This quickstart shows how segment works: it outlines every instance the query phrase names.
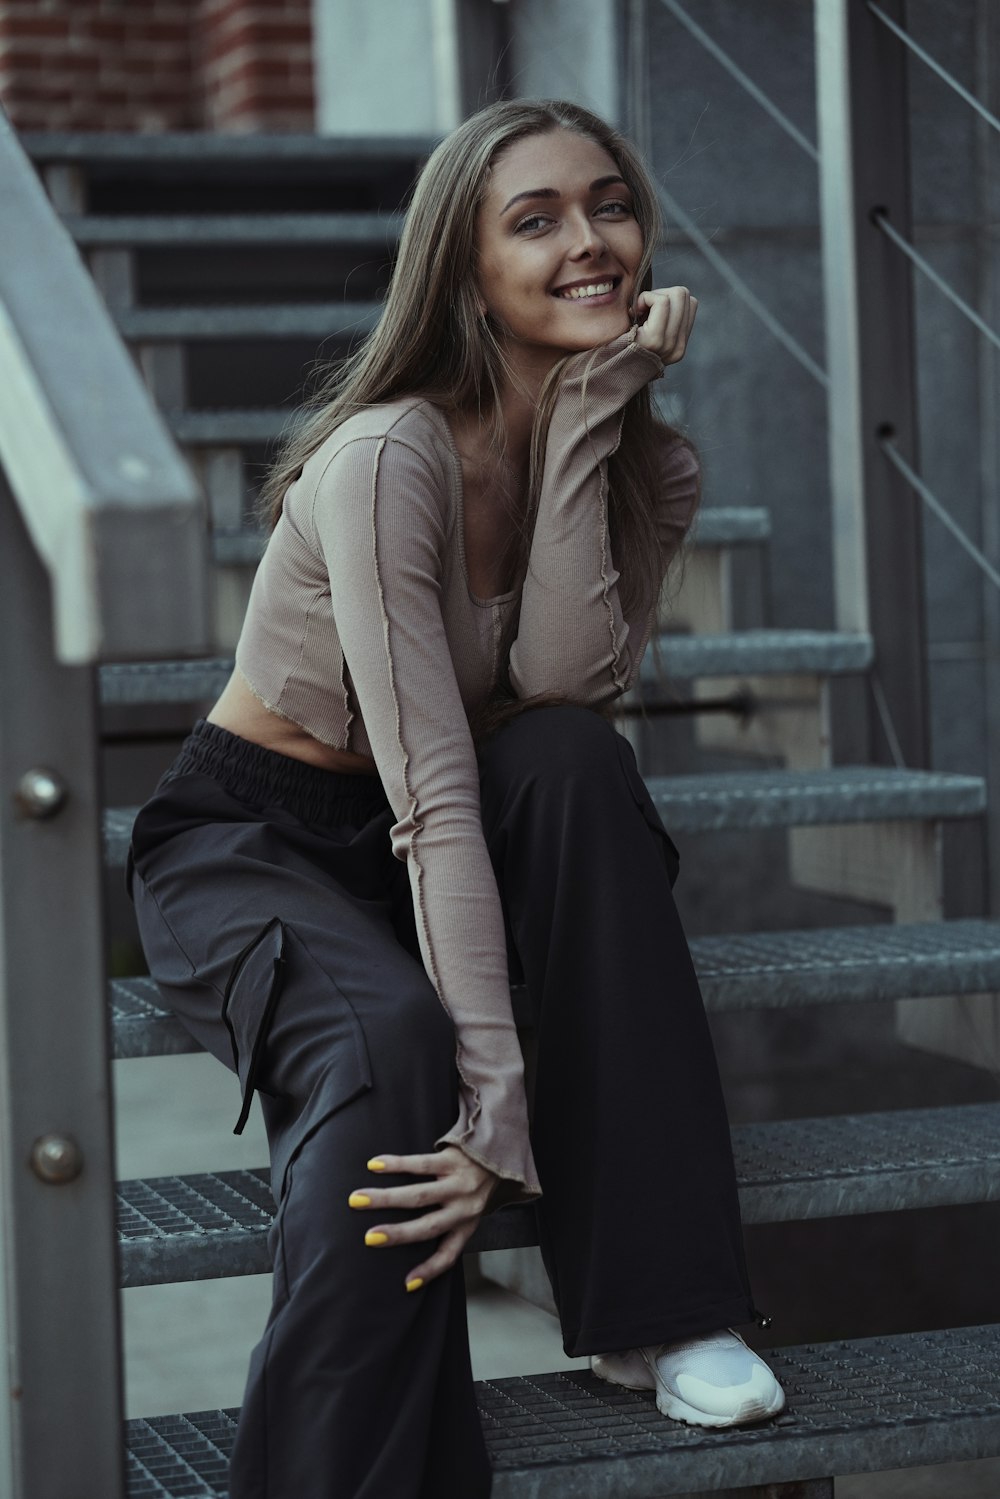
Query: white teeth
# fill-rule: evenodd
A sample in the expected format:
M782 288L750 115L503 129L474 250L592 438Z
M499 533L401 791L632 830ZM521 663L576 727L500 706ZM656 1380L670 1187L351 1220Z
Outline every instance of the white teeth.
M615 284L611 281L598 283L580 287L569 288L558 293L560 297L571 299L581 299L606 294L613 290Z

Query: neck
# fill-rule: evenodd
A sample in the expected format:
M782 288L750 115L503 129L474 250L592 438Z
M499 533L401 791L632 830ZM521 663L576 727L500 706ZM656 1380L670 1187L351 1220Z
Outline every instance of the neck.
M521 345L515 350L507 349L508 371L500 392L500 407L507 434L508 457L515 467L526 469L529 461L532 429L540 391L547 375L562 355L549 348L535 349Z

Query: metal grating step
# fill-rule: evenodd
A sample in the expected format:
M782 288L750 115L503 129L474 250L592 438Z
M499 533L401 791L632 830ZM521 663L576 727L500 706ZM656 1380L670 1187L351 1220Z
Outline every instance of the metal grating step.
M791 827L823 824L970 817L984 812L986 805L985 782L977 776L870 766L842 766L830 769L800 771L785 769L745 772L723 772L644 778L667 829L672 833L756 827Z
M193 660L172 660L157 662L114 663L99 667L99 690L102 707L155 703L192 703L219 696L232 673L234 662L232 657L215 657Z
M881 821L930 820L976 816L986 808L985 786L982 778L956 774L862 766L846 766L828 770L800 771L783 770L723 773L645 778L654 802L669 833ZM107 809L104 815L105 859L110 866L124 865L136 807Z
M232 306L149 307L114 311L115 320L123 338L137 342L225 340L230 339L291 339L316 340L332 336L346 337L370 332L378 322L382 309L378 303L335 303Z
M1000 1102L792 1120L738 1126L731 1131L744 1223L768 1223L1000 1200ZM265 1272L271 1266L266 1236L274 1212L264 1169L118 1183L119 1243L123 1286L135 1286ZM482 1220L465 1253L537 1244L534 1208L523 1205L502 1209ZM360 1214L359 1234L373 1223L368 1215Z
M347 167L353 177L362 165L367 175L376 175L382 166L395 170L401 162L415 168L435 147L438 137L404 136L341 137L299 132L266 132L243 135L212 131L169 131L150 133L104 131L56 131L26 130L20 134L20 145L39 164L76 161L110 168L138 165L153 175L159 166L170 170L171 174L225 176L238 166L258 167L266 162L301 171L309 165L324 183L340 163Z
M966 919L957 921L859 926L691 938L689 944L707 1011L714 1012L849 1002L871 1002L932 996L1000 992L1000 920ZM146 976L111 981L109 998L114 1058L131 1058L194 1052L200 1047L163 1003L154 980ZM529 1029L533 1021L527 993L521 986L511 987L515 1024Z
M163 411L163 416L178 442L192 446L237 446L272 442L297 423L299 408L262 407L245 409L222 409ZM259 557L267 533L249 530L232 534L247 538L247 548L252 544L255 549L251 561Z
M762 507L719 506L705 504L698 510L692 530L692 536L696 546L726 546L764 542L771 537L771 522L769 510Z
M684 1426L658 1414L652 1392L633 1392L605 1383L587 1369L475 1382L477 1403L494 1473L492 1499L656 1499L711 1490L974 1459L1000 1454L1000 1328L991 1325L772 1349L766 1355L786 1393L787 1407L779 1417L758 1426L715 1431ZM126 1426L129 1499L207 1498L225 1494L225 1467L235 1434L236 1409L129 1421Z
M271 1267L266 1237L275 1211L267 1169L248 1170L123 1181L116 1184L117 1217L122 1287L151 1285L263 1273Z
M112 1056L116 1059L136 1058L193 1053L202 1049L171 1011L164 1007L156 982L147 976L113 980L109 985L109 1003L111 1026Z
M229 246L237 249L252 245L290 245L313 244L370 247L382 247L397 240L403 225L403 216L366 213L316 213L145 215L62 215L62 223L80 247L111 246Z
M864 671L873 660L873 644L870 636L806 631L763 630L704 636L662 634L659 638L660 670L648 652L642 668L643 697L664 685L662 674L675 679L752 674L828 674ZM100 667L100 689L102 705L115 705L151 702L187 702L220 694L234 668L231 656L189 661L115 663ZM247 531L218 537L213 548L216 561L251 562L261 549L261 537Z
M890 923L743 934L731 934L692 938L689 944L707 1009L715 1011L851 1002L869 1002L945 995L986 993L1000 990L1000 922L979 917L948 921Z
M639 674L644 698L651 689L665 686L661 673L678 680L712 676L826 674L866 671L874 657L874 643L869 635L805 630L762 629L714 634L687 635L664 633L659 636L658 649L662 665L659 671L652 649L645 654Z

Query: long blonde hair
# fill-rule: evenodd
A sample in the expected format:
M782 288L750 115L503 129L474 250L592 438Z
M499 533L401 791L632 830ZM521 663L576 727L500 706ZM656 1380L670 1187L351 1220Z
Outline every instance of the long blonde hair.
M378 325L355 354L320 371L318 387L303 405L304 415L281 445L261 487L257 506L273 527L280 516L284 495L307 459L341 422L366 407L416 393L447 409L475 409L489 425L492 446L501 453L505 445L500 400L507 373L503 347L491 318L481 316L477 285L476 222L493 163L514 142L564 127L591 140L608 152L632 193L635 217L643 233L644 250L635 282L635 294L652 286L652 260L662 229L656 191L637 152L623 136L592 113L568 101L497 101L465 121L437 146L419 176L406 215L394 269ZM620 578L620 598L625 613L654 604L664 569L656 528L657 489L662 480L656 457L664 436L685 437L654 415L647 386L625 406L621 444L608 463L610 540ZM477 743L525 708L568 699L559 692L518 700L509 679L509 652L517 633L519 600L508 611L500 642L498 679L488 700L469 717ZM515 571L517 593L525 577L540 489L548 425L566 359L556 364L542 386L533 425L527 501L520 526Z

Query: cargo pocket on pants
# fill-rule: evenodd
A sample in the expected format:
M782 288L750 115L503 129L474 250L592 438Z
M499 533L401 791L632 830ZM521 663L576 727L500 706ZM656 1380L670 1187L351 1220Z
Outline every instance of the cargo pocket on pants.
M221 1014L232 1043L234 1063L241 1087L242 1104L233 1134L241 1134L248 1119L262 1055L283 985L285 966L285 930L280 918L275 917L241 950L234 961L224 994Z
M660 839L670 887L674 887L679 873L680 857L679 852L664 826L639 770L631 744L620 732L614 731L618 747L619 757L627 783L643 818Z
M222 1014L228 1029L243 1096L235 1133L241 1132L247 1120L255 1089L264 1096L264 1111L271 1151L272 1186L276 1201L282 1200L286 1171L305 1142L326 1119L374 1085L366 1036L360 1019L347 996L293 927L273 917L236 956L225 991Z

